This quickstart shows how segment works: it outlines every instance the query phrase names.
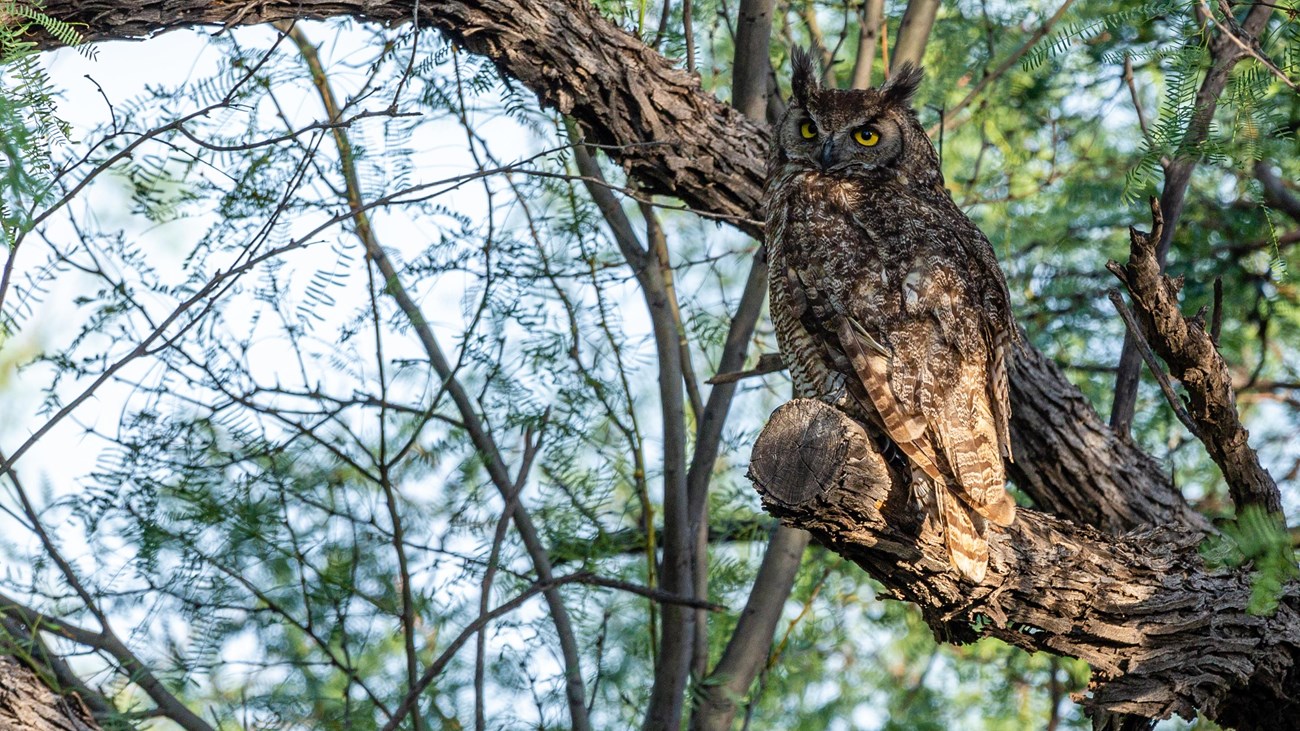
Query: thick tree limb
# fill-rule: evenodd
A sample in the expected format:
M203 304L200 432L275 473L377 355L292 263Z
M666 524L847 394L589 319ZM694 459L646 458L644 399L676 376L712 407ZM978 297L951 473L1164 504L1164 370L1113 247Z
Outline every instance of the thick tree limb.
M309 0L212 3L201 0L159 0L144 4L110 0L51 0L43 11L55 18L78 24L88 40L145 38L170 29L199 26L255 25L278 20L315 20L345 16L389 24L408 23L418 7L420 22L439 29L459 45L493 60L503 72L533 90L543 102L578 120L589 143L639 146L614 155L647 191L676 196L693 206L698 202L755 237L762 238L757 212L764 174L768 136L736 111L700 90L697 77L681 69L637 38L605 19L587 0L539 3L516 0L461 0L414 3L403 0ZM57 46L56 38L34 38L42 49Z
M1248 434L1238 416L1231 374L1200 317L1188 318L1182 315L1177 296L1182 287L1182 278L1172 279L1162 273L1157 257L1157 247L1164 225L1160 204L1154 198L1150 200L1154 227L1149 234L1130 228L1130 259L1126 267L1111 261L1106 267L1116 275L1129 291L1138 323L1155 353L1169 365L1172 375L1180 381L1188 392L1188 411L1197 428L1193 430L1205 445L1208 453L1222 471L1238 510L1248 505L1257 505L1272 513L1281 514L1281 497L1275 481L1260 463L1257 455L1248 442Z
M768 81L771 71L769 53L774 0L741 0L738 12L732 74L732 106L750 119L761 120L765 118L767 107Z
M1199 533L1153 528L1116 537L1029 509L1018 510L1016 523L1004 529L990 526L990 570L983 584L973 587L951 568L938 532L921 520L905 485L897 484L860 426L826 404L798 399L778 408L755 444L750 473L767 509L789 524L809 530L824 545L859 564L897 598L917 603L939 638L963 643L988 635L1031 651L1045 651L1085 659L1093 668L1089 708L1161 719L1174 712L1191 718L1197 709L1219 723L1240 729L1279 729L1293 726L1300 689L1300 584L1287 584L1279 611L1269 618L1248 614L1252 583L1250 571L1208 571L1198 553Z
M1069 384L1059 366L1031 347L1019 347L1014 355L1014 371L1010 380L1012 403L1012 439L1015 462L1007 465L1014 484L1029 495L1040 508L1113 533L1154 525L1180 525L1206 531L1210 523L1192 508L1170 484L1166 470L1127 439L1109 429L1080 391Z

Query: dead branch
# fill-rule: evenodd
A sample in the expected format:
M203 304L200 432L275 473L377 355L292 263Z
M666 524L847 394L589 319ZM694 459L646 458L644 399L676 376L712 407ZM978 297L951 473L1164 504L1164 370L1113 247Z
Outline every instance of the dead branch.
M1177 302L1183 279L1163 275L1157 259L1157 246L1164 224L1160 203L1154 198L1150 200L1153 228L1149 234L1130 227L1130 261L1125 267L1111 260L1107 265L1129 291L1138 323L1155 353L1169 366L1172 375L1181 382L1189 395L1188 412L1199 429L1201 439L1212 459L1220 466L1238 510L1248 505L1259 505L1271 513L1281 513L1281 497L1273 478L1261 465L1238 415L1230 370L1215 346L1201 319L1184 317Z

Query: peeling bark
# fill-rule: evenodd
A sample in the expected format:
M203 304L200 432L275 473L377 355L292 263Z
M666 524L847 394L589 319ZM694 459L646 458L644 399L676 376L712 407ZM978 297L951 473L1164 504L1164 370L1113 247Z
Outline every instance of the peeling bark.
M1165 275L1159 262L1158 243L1164 240L1165 223L1161 205L1153 198L1150 202L1154 226L1149 234L1130 228L1130 261L1123 266L1111 260L1106 267L1125 284L1132 298L1137 321L1156 354L1169 365L1172 375L1182 382L1189 396L1187 410L1209 455L1221 469L1238 510L1248 505L1257 505L1276 516L1282 512L1281 494L1273 478L1262 466L1255 451L1249 444L1247 431L1238 416L1231 373L1200 315L1190 318L1183 316L1177 299L1184 280Z

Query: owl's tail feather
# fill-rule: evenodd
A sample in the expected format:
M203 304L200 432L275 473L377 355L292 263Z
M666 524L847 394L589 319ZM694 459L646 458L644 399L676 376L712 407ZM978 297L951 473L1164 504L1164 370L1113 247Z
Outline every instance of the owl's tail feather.
M946 487L936 485L935 492L945 542L948 549L951 565L974 583L981 583L985 577L989 558L988 544L984 532L984 519L973 514L961 499L950 493Z

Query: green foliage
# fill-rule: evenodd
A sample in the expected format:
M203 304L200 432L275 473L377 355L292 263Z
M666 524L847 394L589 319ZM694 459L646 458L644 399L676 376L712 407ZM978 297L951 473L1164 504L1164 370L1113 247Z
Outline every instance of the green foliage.
M1300 573L1289 533L1281 516L1271 513L1256 505L1248 505L1240 511L1235 519L1219 525L1220 533L1206 539L1199 550L1209 566L1220 568L1233 569L1248 565L1254 568L1251 597L1249 611L1258 615L1271 615L1276 612L1284 589L1284 583L1300 577Z
M30 35L39 29L54 37L66 47L81 46L82 38L75 28L42 12L36 3L0 2L0 95L0 226L10 247L30 227L32 212L47 204L51 193L52 177L51 146L66 142L68 127L55 113L54 98L57 92L42 65Z
M1175 0L1160 0L1113 12L1109 12L1087 20L1075 20L1034 47L1021 61L1023 67L1030 70L1040 67L1049 59L1065 52L1077 43L1085 43L1096 40L1104 34L1131 27L1164 15L1174 10L1190 10L1192 4ZM1117 60L1111 55L1111 61Z

